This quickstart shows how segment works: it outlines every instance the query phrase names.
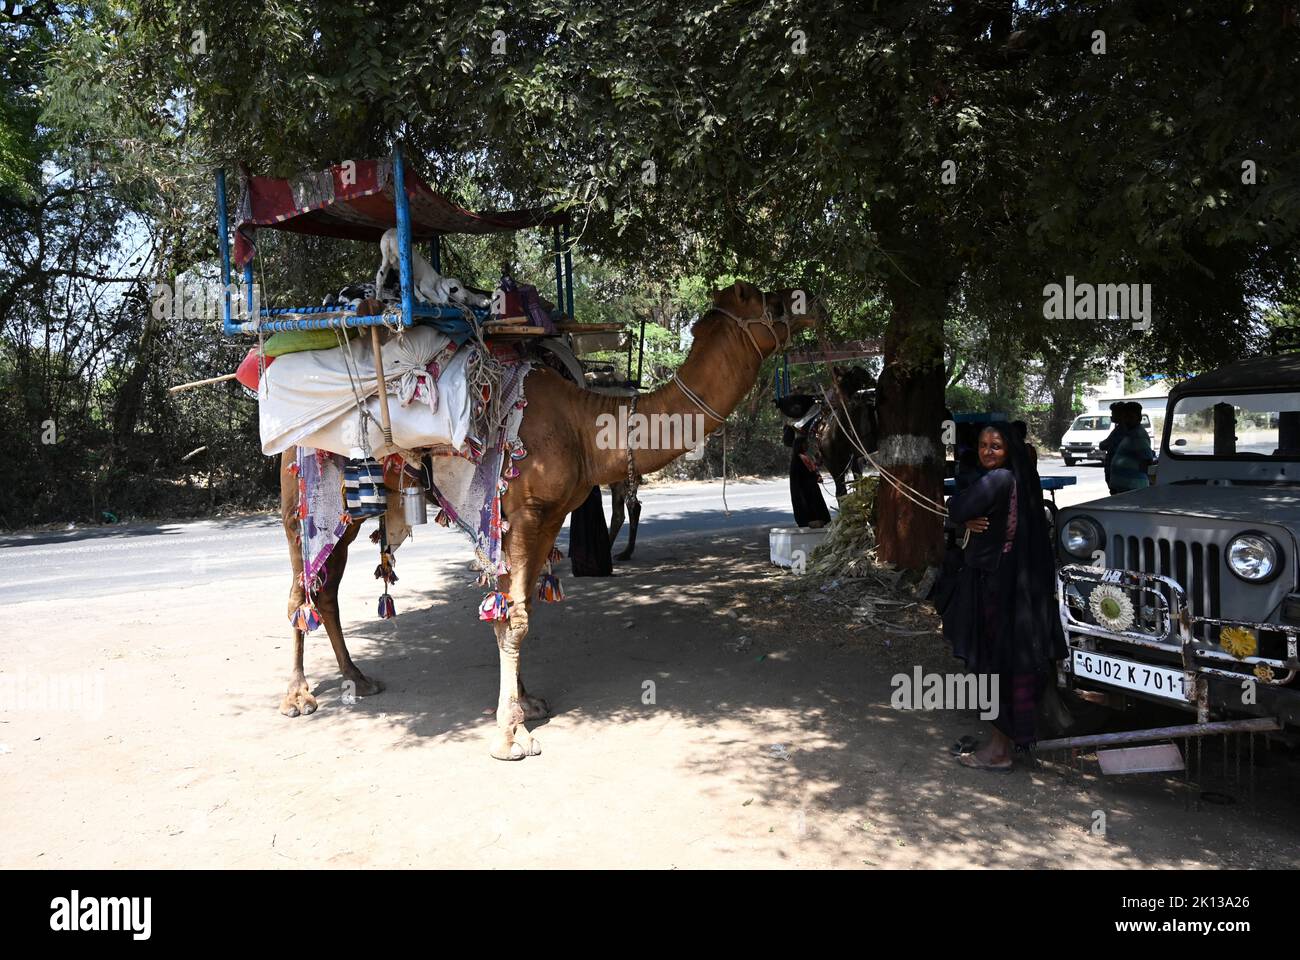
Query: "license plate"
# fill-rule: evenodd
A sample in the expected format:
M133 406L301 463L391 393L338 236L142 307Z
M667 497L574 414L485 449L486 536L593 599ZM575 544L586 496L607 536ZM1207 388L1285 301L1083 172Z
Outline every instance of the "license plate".
M1072 659L1073 671L1076 677L1160 697L1179 700L1190 700L1185 691L1185 677L1182 671L1140 663L1093 652L1075 649Z

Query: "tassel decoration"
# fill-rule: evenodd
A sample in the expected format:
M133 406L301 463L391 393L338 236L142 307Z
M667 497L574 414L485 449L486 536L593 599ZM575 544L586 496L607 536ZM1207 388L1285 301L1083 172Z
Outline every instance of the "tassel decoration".
M556 547L552 547L547 561L548 565L556 563L564 559L564 554Z
M509 599L508 595L499 591L492 591L485 596L479 608L479 619L485 621L507 620L508 615Z
M309 633L321 625L321 619L318 612L312 604L308 602L301 605L294 613L291 618L291 623L293 627L305 633Z
M442 527L450 527L451 522L450 518L445 509L440 509L435 518L435 522Z
M508 467L504 475L509 479L514 479L520 476L520 469L512 464L512 465Z
M394 561L390 550L385 550L381 552L380 561L375 570L374 578L383 580L386 584L391 585L398 582L398 578L393 569Z
M393 619L396 615L395 605L392 596L386 592L379 597L378 606L378 616L382 619Z
M559 577L550 573L541 575L539 582L538 598L549 603L560 602L564 600L564 594L560 582Z
M511 449L510 456L512 460L519 460L524 459L527 455L527 450L521 443Z

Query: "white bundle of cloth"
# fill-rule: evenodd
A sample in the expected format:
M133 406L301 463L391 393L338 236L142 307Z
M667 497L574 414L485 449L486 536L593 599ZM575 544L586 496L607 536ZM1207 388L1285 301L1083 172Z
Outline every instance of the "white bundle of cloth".
M263 453L273 456L294 445L331 451L350 457L362 449L378 459L398 450L446 444L460 451L469 431L471 406L465 371L470 349L450 353L451 339L434 328L424 326L404 329L381 346L394 444L386 443L380 426L378 383L369 337L360 337L337 348L282 355L267 367L259 385L259 424ZM358 407L359 397L374 420L365 423ZM436 378L429 368L435 358L438 362Z

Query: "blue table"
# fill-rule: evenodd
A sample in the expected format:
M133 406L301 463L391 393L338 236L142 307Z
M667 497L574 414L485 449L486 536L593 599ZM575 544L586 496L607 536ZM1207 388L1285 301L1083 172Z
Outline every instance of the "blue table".
M1077 483L1077 478L1073 476L1040 476L1040 486L1042 490L1050 492L1053 504L1055 503L1055 491ZM956 492L956 478L946 478L944 482L945 495L950 495Z

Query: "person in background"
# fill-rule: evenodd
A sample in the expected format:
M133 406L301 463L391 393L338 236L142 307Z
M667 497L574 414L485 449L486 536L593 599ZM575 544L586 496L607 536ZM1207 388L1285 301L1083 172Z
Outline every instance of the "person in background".
M1118 439L1111 449L1110 461L1111 465L1109 487L1112 494L1149 487L1148 468L1155 459L1148 434L1141 424L1142 406L1134 401L1124 404L1120 412L1120 431Z
M1110 404L1110 417L1112 425L1111 433L1097 445L1103 454L1103 471L1106 484L1111 493L1116 492L1111 488L1110 473L1110 465L1114 447L1117 442L1122 431L1121 414L1124 403L1119 400Z
M819 416L819 404L812 394L791 394L776 401L776 405L791 422L786 423L783 430L783 444L792 448L789 473L791 501L796 524L800 527L819 528L830 522L830 515L822 493L819 473L809 452L810 434L815 429Z

